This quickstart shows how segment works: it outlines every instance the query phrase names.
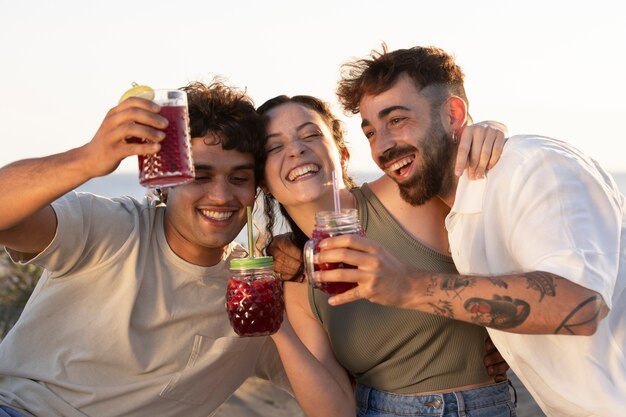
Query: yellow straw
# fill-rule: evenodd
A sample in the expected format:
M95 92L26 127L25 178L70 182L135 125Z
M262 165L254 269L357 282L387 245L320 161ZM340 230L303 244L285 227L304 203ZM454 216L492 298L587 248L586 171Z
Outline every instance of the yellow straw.
M247 206L247 221L248 243L248 247L249 257L254 257L253 233L252 224L252 208L251 206Z

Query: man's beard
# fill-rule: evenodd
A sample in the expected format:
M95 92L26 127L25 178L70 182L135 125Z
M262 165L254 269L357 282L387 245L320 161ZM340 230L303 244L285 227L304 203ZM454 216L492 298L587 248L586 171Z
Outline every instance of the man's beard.
M401 198L413 206L421 205L443 192L448 192L452 185L452 163L456 152L456 148L450 135L444 130L440 124L435 123L425 134L421 151L421 162L416 158L412 164L422 164L415 167L413 176L402 183L398 183ZM391 160L398 156L416 151L416 147L407 146L398 148L380 158L379 162L381 166L387 161Z

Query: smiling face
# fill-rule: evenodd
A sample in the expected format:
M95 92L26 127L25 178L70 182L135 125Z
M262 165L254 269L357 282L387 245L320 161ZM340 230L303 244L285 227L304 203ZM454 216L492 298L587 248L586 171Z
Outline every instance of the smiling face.
M401 75L391 88L377 95L365 95L360 102L360 111L362 119L362 129L370 144L372 158L383 171L398 184L402 198L412 205L420 205L451 187L453 176L452 166L456 150L451 137L445 130L438 114L433 116L429 99L424 95L419 93L412 79L407 75Z
M271 109L266 114L269 120L267 128L267 160L265 166L265 178L268 191L287 208L301 204L323 200L332 200L332 192L331 173L334 171L337 178L341 178L342 173L339 154L330 129L317 112L297 103L289 102Z
M256 188L255 184L253 155L235 150L224 150L220 144L206 144L202 138L192 138L192 149L196 178L192 182L168 189L167 205L165 219L165 232L168 243L174 252L183 259L198 265L209 266L217 264L221 259L224 247L234 240L245 224L247 219L246 206L253 206Z

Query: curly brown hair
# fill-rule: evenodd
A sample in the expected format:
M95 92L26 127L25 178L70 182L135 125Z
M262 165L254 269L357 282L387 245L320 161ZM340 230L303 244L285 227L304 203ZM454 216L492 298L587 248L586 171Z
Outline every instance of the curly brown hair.
M215 78L209 85L198 81L192 82L180 89L187 93L190 123L190 134L191 138L204 137L211 131L225 150L235 150L245 153L251 153L255 159L255 179L257 186L263 178L264 166L266 158L265 145L266 138L264 118L256 112L253 100L248 96L246 91L232 86L228 86L219 78Z
M415 83L418 91L423 91L426 87L430 87L428 93L432 108L442 103L451 95L458 96L468 104L464 86L464 74L459 66L455 62L453 57L440 48L434 47L422 47L418 46L407 49L400 49L389 52L385 43L381 45L382 51L373 50L368 57L343 64L341 68L341 77L336 92L339 102L346 113L356 114L360 113L360 103L364 95L377 95L391 88L401 74L408 74Z
M226 85L222 78L216 76L209 85L199 81L194 81L179 89L187 93L190 135L191 138L204 138L207 145L221 144L224 150L236 150L243 153L249 153L254 156L255 166L255 185L259 185L263 178L266 157L265 144L266 139L264 118L256 112L253 100L248 96L245 90ZM156 198L162 203L167 203L167 194L165 190L156 189Z

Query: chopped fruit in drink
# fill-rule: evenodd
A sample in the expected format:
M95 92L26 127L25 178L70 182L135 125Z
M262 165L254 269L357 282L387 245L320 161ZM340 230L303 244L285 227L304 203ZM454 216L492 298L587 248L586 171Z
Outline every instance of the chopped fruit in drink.
M120 99L118 103L120 103L126 99L132 97L140 97L149 100L153 100L155 95L154 96L154 91L151 87L144 85L140 85L134 82L133 81L132 87L123 94Z
M273 334L279 329L283 319L284 299L280 282L273 277L268 277L249 281L245 279L230 279L227 287L226 308L233 328L239 336L259 336Z

